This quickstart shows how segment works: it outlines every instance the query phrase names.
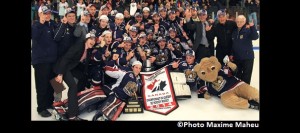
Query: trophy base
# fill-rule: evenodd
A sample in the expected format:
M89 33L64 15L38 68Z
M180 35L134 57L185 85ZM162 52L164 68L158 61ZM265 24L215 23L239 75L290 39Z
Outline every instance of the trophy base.
M123 113L143 113L144 111L143 107L142 106L140 101L138 100L129 99L127 102L127 103L123 111Z

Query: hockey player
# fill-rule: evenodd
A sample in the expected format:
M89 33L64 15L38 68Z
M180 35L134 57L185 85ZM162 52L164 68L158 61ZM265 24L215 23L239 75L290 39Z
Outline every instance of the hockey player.
M152 52L151 62L155 68L155 70L157 70L167 65L173 61L172 59L171 50L174 53L177 58L182 56L182 53L173 47L171 43L167 44L166 43L166 39L162 37L159 37L157 41L159 47L154 48Z
M179 50L183 55L184 56L178 58L183 58L184 60L185 56L186 50L191 49L189 46L192 46L192 42L191 41L187 41L188 38L186 34L184 33L185 36L184 37L178 36L177 37L177 33L176 29L172 28L170 28L169 31L169 36L166 38L168 43L171 43L175 49ZM173 56L175 56L174 53Z
M123 66L127 66L132 64L134 60L135 59L131 59L134 57L134 50L132 48L132 41L130 37L124 37L123 42L124 42L124 46L121 50L121 54L119 58L119 63L120 63L119 65Z
M184 73L186 77L186 81L189 86L191 90L195 90L198 89L197 86L197 81L199 80L197 75L193 70L194 66L198 63L196 62L195 61L195 52L191 49L190 49L186 51L185 56L186 54L185 60L180 62L178 59L178 61L174 61L169 67L169 68L172 67L171 69L173 68L177 68L180 70L178 71L184 72Z
M136 93L138 88L138 81L137 77L138 77L142 67L142 63L138 61L135 61L132 65L132 71L127 72L120 69L115 65L113 66L107 66L106 73L107 74L113 78L117 78L117 82L112 85L108 85L104 86L106 87L112 91L108 97L108 99L101 105L93 118L93 121L97 121L100 116L100 120L112 120L113 116L119 115L120 112L116 112L121 109L117 109L120 108L122 109L121 104L128 99L132 97L137 97Z
M124 15L121 13L117 13L115 16L115 22L109 24L110 30L111 30L113 35L113 39L118 41L121 42L123 38L122 39L122 35L125 33L125 23L123 22L124 18Z

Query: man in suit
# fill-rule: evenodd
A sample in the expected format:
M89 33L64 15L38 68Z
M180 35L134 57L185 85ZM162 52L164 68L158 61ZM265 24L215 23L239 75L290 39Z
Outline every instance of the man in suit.
M91 18L90 17L90 13L87 11L83 11L82 15L81 16L80 21L76 26L73 34L75 34L73 35L77 38L76 41L77 44L80 44L84 42L86 38L85 37L89 30L88 23L89 23Z
M187 24L186 22L187 28L188 30L192 30L195 29L195 32L191 32L195 34L193 34L194 42L192 48L196 55L196 62L198 62L199 63L202 58L211 56L212 54L210 51L209 46L212 45L213 45L213 40L208 38L207 38L206 34L207 28L211 27L206 20L207 18L207 11L203 9L201 10L199 10L198 13L197 12L200 21L190 21L190 13L187 13L186 18Z
M78 100L77 93L85 89L87 72L87 65L88 65L91 58L92 47L94 46L95 42L95 35L90 33L89 32L86 36L85 42L80 44L76 44L72 46L63 57L59 59L55 67L55 73L58 74L55 80L60 83L64 80L66 84L67 84L69 88L68 93L68 116L70 121L74 121L83 120L77 116L78 114ZM78 82L77 84L74 78L78 78Z

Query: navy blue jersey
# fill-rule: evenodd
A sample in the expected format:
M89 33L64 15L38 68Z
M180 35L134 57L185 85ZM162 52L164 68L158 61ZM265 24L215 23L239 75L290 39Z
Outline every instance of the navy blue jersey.
M154 48L152 52L152 56L156 57L156 59L154 63L152 64L154 65L156 70L163 67L163 66L168 65L173 61L171 51L167 48L165 48L161 49L157 47L155 48ZM182 53L179 51L175 49L176 50L172 51L177 58L182 56Z
M112 32L112 35L113 39L122 38L123 38L123 34L125 33L125 24L123 21L118 27L115 23L111 23L110 22L109 27Z
M110 49L114 49L118 48L118 47L121 43L118 41L116 41L112 43L110 47Z
M162 49L160 49L156 47L157 48L154 48L152 52L152 56L156 57L156 59L153 64L155 66L155 70L157 70L161 68L166 65L170 64L173 60L172 59L171 51L170 50L166 48Z
M180 61L178 68L180 71L184 72L185 76L186 76L186 80L187 84L191 86L195 86L197 82L198 77L195 71L192 71L193 68L195 68L193 67L199 63L194 62L193 64L189 64L185 61L181 62Z
M135 77L133 72L129 72L125 74L122 79L120 83L117 87L113 88L112 87L113 92L115 92L117 96L118 97L122 99L127 99L134 96L134 92L135 94L138 88L137 84L138 84L136 77Z
M222 70L220 70L218 74L218 76L217 81L208 83L207 85L207 89L210 94L217 96L219 96L224 92L234 88L237 85L241 82L243 82L237 78L233 76L231 76L227 74Z
M111 90L115 93L117 97L123 100L127 99L133 96L134 96L134 94L138 89L138 80L134 75L134 74L130 68L128 67L124 67L116 65L115 61L109 61L105 67L105 73L112 78L117 79L117 81L113 84L111 86ZM109 84L108 86L110 86Z
M119 56L119 60L118 64L121 66L129 66L130 62L126 60L126 56L127 57L129 53L132 49L128 50L130 51L126 51L123 49L121 49L121 55Z
M96 34L95 34L97 38L102 35L103 32L107 30L109 30L109 28L108 27L102 28L98 26L91 29L95 29L96 30Z

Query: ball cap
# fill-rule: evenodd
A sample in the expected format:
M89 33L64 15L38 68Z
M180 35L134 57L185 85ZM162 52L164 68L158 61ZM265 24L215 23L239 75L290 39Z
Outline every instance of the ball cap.
M147 37L147 35L143 32L139 34L139 38Z
M68 8L67 7L65 16L69 15L68 14L72 13L76 14L75 10L71 9L72 8Z
M50 9L49 10L47 6L40 6L40 8L38 10L39 13L43 13L45 14L52 11Z
M105 30L101 35L101 36L105 36L107 34L112 34L112 32L108 30Z
M125 16L121 13L117 13L115 16L115 18L123 19L124 17Z
M138 30L136 26L130 26L129 31L138 32Z
M204 14L202 15L207 15L207 11L203 9L200 10L196 13L199 15Z
M132 41L131 37L127 36L128 37L124 37L123 42L132 42Z
M217 16L223 15L226 16L226 10L224 9L222 9L217 12Z
M134 61L132 65L133 66L138 65L142 66L142 63L139 61Z
M86 34L86 39L89 38L95 38L96 37L95 34L91 33L87 33L89 34Z
M141 16L142 16L142 14L138 12L136 12L134 16L136 17Z
M186 52L186 57L187 55L194 56L195 56L195 52L191 49L188 49Z
M166 40L165 38L160 36L159 38L158 36L157 42L163 41L167 41Z
M99 19L100 20L104 20L109 21L109 17L108 19L107 15L101 15Z
M85 16L89 16L91 14L89 12L85 10L84 12L83 10L83 15Z
M146 11L150 12L150 9L148 7L144 7L142 11L144 11L142 12Z

